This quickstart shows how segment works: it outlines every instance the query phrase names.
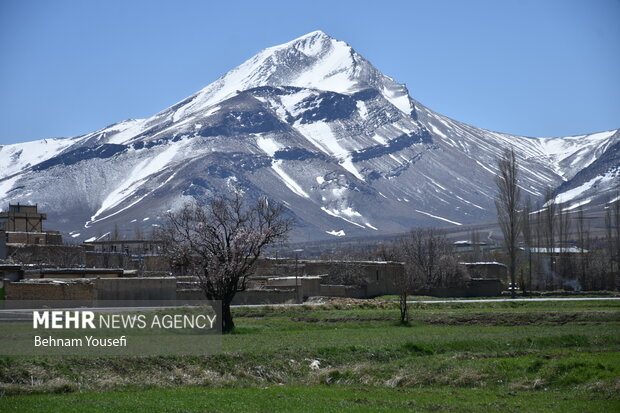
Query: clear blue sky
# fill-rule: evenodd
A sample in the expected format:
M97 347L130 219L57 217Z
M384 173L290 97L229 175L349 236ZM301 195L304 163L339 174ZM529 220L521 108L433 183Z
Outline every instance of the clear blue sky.
M383 72L408 86L412 97L444 115L490 130L533 136L562 136L620 128L620 0L454 1L233 1L68 1L0 0L0 144L54 137L66 137L87 133L124 119L148 117L201 89L262 49L319 29L351 45Z

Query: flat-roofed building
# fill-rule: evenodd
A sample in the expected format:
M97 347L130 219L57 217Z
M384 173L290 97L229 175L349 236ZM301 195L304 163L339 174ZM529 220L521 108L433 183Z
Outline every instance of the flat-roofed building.
M0 212L0 231L25 232L43 232L43 227L42 222L47 219L47 215L43 213L39 213L37 209L38 205L22 205L18 203L16 204L9 204L9 210L5 212Z
M38 212L38 205L23 205L19 203L9 205L8 211L0 212L0 259L6 259L14 253L16 248L23 252L24 247L29 247L33 246L38 247L63 245L62 236L59 231L43 230L43 221L47 219L47 214Z

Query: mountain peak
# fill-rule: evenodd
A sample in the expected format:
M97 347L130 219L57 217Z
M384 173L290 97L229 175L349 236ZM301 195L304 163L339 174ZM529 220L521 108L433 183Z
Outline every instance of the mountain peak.
M280 45L273 46L263 50L200 91L185 104L176 110L173 116L173 121L177 121L182 117L205 109L242 91L263 86L290 86L330 91L345 94L350 94L363 89L373 88L381 93L400 110L408 115L412 110L407 88L383 74L345 42L333 38L321 30L317 30Z
M305 55L315 55L320 53L331 47L339 47L351 49L347 44L331 37L321 30L317 30L306 34L283 44L267 48L262 53L271 53L286 50L295 50L300 52Z
M321 30L315 30L299 37L293 40L292 42L294 42L306 39L317 38L322 38L333 39L333 38Z

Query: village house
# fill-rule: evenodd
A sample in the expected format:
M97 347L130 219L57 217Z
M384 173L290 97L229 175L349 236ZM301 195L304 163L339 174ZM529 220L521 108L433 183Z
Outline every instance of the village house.
M7 212L0 212L0 242L6 244L58 245L62 244L62 237L59 231L43 231L43 221L47 219L47 215L43 213L38 213L38 205L23 205L19 204L10 204Z

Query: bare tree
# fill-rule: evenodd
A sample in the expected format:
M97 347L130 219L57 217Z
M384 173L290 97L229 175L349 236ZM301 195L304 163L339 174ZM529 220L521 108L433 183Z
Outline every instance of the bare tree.
M472 230L470 234L470 240L472 248L471 259L474 262L480 261L481 257L480 246L480 232L477 230Z
M433 228L427 229L415 229L411 231L406 235L398 240L396 244L399 257L410 270L416 288L426 289L434 287L445 286L445 282L441 269L440 260L442 256L452 256L454 251L453 244L447 240L443 231Z
M397 281L397 287L399 294L399 305L400 317L399 322L403 325L409 325L408 297L413 291L414 281L414 274L411 267L406 266L402 276Z
M117 223L115 223L113 229L113 231L111 237L112 241L118 241L121 239L121 235L119 227Z
M140 224L136 224L134 228L134 232L133 239L136 240L144 240L144 232L142 227Z
M589 271L590 245L590 222L586 220L583 207L581 205L578 210L576 229L577 235L577 241L579 249L579 255L580 273L579 278L582 289L591 288L590 284L587 278L587 275Z
M610 273L613 274L620 272L620 194L616 193L616 199L612 202L608 202L605 215L605 235L608 253ZM614 276L613 288L615 288L616 281Z
M433 228L428 229L414 229L396 241L394 246L395 257L404 262L405 266L404 274L398 285L400 298L399 303L401 318L401 323L406 324L408 320L408 314L407 296L412 293L414 289L426 290L434 287L453 286L453 284L460 284L460 281L456 281L463 273L454 258L454 248L452 243L447 240L443 232Z
M547 273L546 288L553 288L553 276L555 272L555 267L554 254L556 250L555 247L557 208L552 189L548 187L545 194L544 215L545 246L549 260L549 267Z
M523 207L522 214L522 231L525 248L528 258L528 284L527 289L531 291L532 285L532 241L533 237L531 221L531 201L529 196L528 196ZM522 287L524 291L526 291L523 285Z
M512 286L511 293L512 297L515 297L517 240L521 229L521 217L519 213L520 203L520 189L518 185L518 166L514 150L506 150L498 162L499 175L495 178L498 189L498 193L495 203L500 227L503 233L505 245L509 259L509 270Z
M544 275L541 271L542 266L541 263L541 249L544 242L544 220L540 203L537 202L536 206L535 233L535 243L537 252L535 256L536 272L536 284L538 289L546 288L546 279Z
M233 198L214 197L207 205L187 204L179 211L167 213L167 222L157 232L158 238L162 240L164 253L176 267L184 267L189 274L196 276L206 298L210 300L220 300L222 304L222 330L227 333L235 328L230 308L231 303L236 293L245 290L247 278L253 273L258 259L265 247L285 240L292 227L292 220L285 216L282 205L271 203L265 198L259 199L255 204L247 205L239 193Z
M558 222L559 256L559 274L564 278L572 278L573 274L572 263L572 259L571 255L568 251L568 244L571 225L571 219L568 211L561 207L558 211Z
M373 252L373 256L381 260L386 261L393 261L397 259L396 252L394 246L390 243L380 242L376 248Z

